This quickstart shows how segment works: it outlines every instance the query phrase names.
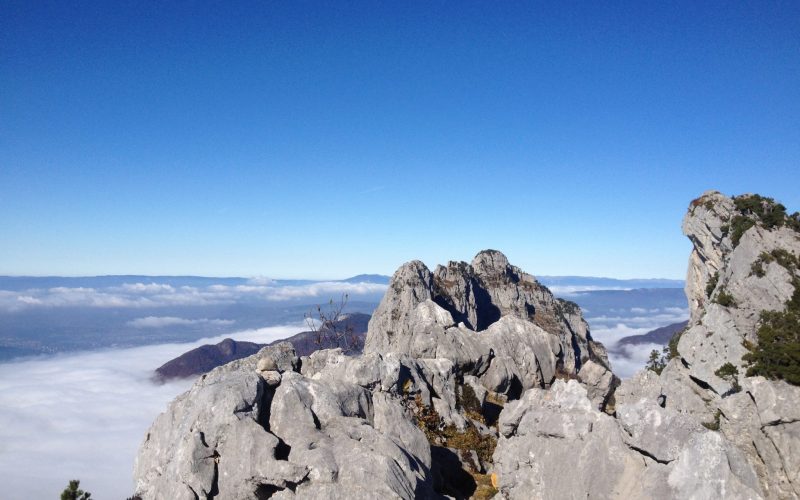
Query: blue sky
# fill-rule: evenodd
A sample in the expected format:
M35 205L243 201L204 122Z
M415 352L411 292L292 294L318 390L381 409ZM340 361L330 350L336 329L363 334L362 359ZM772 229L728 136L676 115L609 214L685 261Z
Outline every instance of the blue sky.
M800 209L800 16L799 2L574 3L570 2L283 2L248 3L58 2L2 2L0 36L0 274L185 274L331 278L366 272L390 273L403 262L417 257L431 265L451 259L469 260L481 248L500 248L514 262L533 274L683 278L690 246L679 230L689 200L712 188L731 194L757 192L780 199L791 211Z

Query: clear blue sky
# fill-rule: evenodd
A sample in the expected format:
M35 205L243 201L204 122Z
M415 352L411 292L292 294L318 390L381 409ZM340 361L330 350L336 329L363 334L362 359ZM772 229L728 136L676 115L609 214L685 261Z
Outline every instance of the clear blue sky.
M118 273L340 277L363 272L391 273L402 262L418 257L430 265L450 259L470 259L480 248L498 248L531 273L683 278L690 246L679 230L689 201L711 187L730 194L757 192L777 198L793 211L800 209L800 2L535 2L174 2L4 2L0 10L0 274L114 274Z

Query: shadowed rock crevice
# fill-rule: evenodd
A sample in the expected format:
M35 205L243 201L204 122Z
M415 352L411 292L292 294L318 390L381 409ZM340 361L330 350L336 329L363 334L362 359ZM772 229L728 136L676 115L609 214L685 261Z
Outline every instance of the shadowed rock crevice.
M288 460L291 452L291 447L278 437L278 443L275 449L275 460Z
M457 453L448 448L440 446L431 446L432 462L432 474L434 478L434 487L436 492L445 495L458 499L468 499L472 497L477 487L477 483L471 474L465 470L461 461Z
M500 309L494 304L491 296L485 288L480 287L475 289L475 298L476 324L474 328L478 332L486 330L490 326L499 320L502 314ZM533 310L532 304L525 304L524 307L526 315L529 310Z
M658 463L666 465L674 461L672 460L663 460L658 458L652 454L645 450L641 448L635 446L629 445L628 447L632 450ZM646 466L646 461L645 464Z

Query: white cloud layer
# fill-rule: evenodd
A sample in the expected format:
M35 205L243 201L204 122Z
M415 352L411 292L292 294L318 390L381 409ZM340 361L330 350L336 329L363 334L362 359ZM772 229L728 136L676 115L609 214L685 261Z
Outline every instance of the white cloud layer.
M57 498L70 479L80 479L82 488L91 492L94 499L128 498L133 493L132 470L135 455L149 425L174 397L190 387L192 381L185 380L156 386L149 379L154 369L169 360L199 345L218 342L227 337L263 343L290 336L307 328L305 323L246 331L185 344L168 344L39 358L0 364L0 470L3 476L3 499L20 500Z
M639 344L637 345L626 345L621 347L621 349L609 352L613 370L618 376L624 379L632 376L644 367L652 350L662 351L662 346L657 344Z
M151 307L174 306L198 306L216 304L231 304L245 300L268 301L278 301L309 298L338 296L346 293L352 297L360 295L381 294L385 292L387 285L374 283L320 282L308 284L279 286L266 279L253 279L246 285L213 285L204 287L184 286L176 287L168 284L156 283L134 283L105 288L69 287L57 287L45 289L32 289L19 292L0 290L0 309L10 311L33 307Z
M592 285L554 285L546 287L555 295L561 297L568 297L578 295L583 292L595 291L618 290L625 291L633 289L629 287L598 286Z
M199 318L201 319L187 319L178 317L164 316L146 316L148 317L139 318L129 321L128 325L138 328L161 328L173 326L186 326L202 324L221 326L227 326L232 325L237 321L233 320L213 319Z
M4 476L3 499L55 498L71 478L78 478L95 498L125 498L133 493L132 474L133 460L146 429L173 398L190 386L191 381L180 381L159 386L151 383L149 378L156 367L188 350L203 344L219 342L226 337L263 343L290 336L308 328L303 322L294 325L246 331L185 344L170 344L38 358L0 364L0 469ZM277 288L258 284L199 288L140 283L104 290L85 288L58 288L23 294L0 292L0 302L28 300L33 306L82 304L99 306L125 302L135 307L142 302L160 304L167 298L174 303L208 303L251 294L271 301L289 297L329 296L333 291L353 294L355 290L384 291L384 285L331 282ZM619 338L645 333L655 328L687 319L689 311L682 308L632 309L614 311L589 319L593 337L609 347L612 366L619 376L627 378L643 367L651 350L660 346L646 345L616 347ZM191 320L168 316L149 316L133 320L134 327L153 328L222 321L214 319Z
M650 352L654 349L660 350L661 346L654 344L647 344L618 346L618 341L625 337L645 334L657 328L680 322L686 320L689 315L688 308L666 307L653 309L633 308L623 311L618 311L619 314L611 316L605 315L587 318L593 338L601 342L607 347L613 371L622 378L628 378L644 367ZM622 314L629 311L630 315Z

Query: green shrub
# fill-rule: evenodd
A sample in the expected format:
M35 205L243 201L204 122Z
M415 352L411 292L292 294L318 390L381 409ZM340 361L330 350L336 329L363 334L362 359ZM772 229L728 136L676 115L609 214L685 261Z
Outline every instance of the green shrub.
M668 343L667 348L667 359L673 359L679 357L678 346L679 341L682 336L688 329L688 327L681 330L672 336Z
M756 345L746 345L751 351L744 355L743 359L749 366L746 372L747 376L763 376L770 379L780 379L794 385L800 385L800 279L795 278L795 290L791 299L787 302L785 310L781 312L773 311L761 311L761 325L757 332L758 341Z
M790 252L782 248L775 248L766 257L768 262L772 262L773 260L790 272L796 270L800 264L800 259ZM762 258L765 256L763 253Z
M786 222L787 216L785 207L771 198L756 195L745 195L734 198L734 203L737 210L743 214L755 216L762 224L765 228L770 229L781 226Z
M751 273L759 277L763 277L766 273L764 265L769 263L776 262L781 266L791 273L795 272L800 266L800 258L788 251L782 248L776 248L769 252L762 252L757 260L751 266Z
M714 372L716 376L728 382L732 385L733 392L738 392L742 389L738 381L738 377L739 373L738 368L731 363L727 362L719 368Z
M705 289L706 295L709 299L715 289L719 279L719 272L717 271L708 281Z
M79 488L80 480L70 480L67 487L63 490L60 496L61 500L89 500L91 496L91 493L85 492Z
M733 296L730 294L723 288L717 295L714 301L715 302L725 307L736 307L737 304Z
M790 216L788 217L786 222L787 226L791 228L795 231L800 232L800 212L795 212Z
M732 218L730 225L730 235L733 246L736 247L739 243L741 238L744 233L755 225L755 221L743 215L737 215Z
M763 265L764 261L760 259L751 264L751 275L754 275L760 278L764 277L766 273Z
M743 195L734 198L734 204L738 214L734 215L729 224L727 230L722 230L725 235L729 232L733 247L737 246L743 234L757 223L769 230L779 227L786 226L800 232L800 214L787 215L785 206L777 202L773 199L756 195Z

